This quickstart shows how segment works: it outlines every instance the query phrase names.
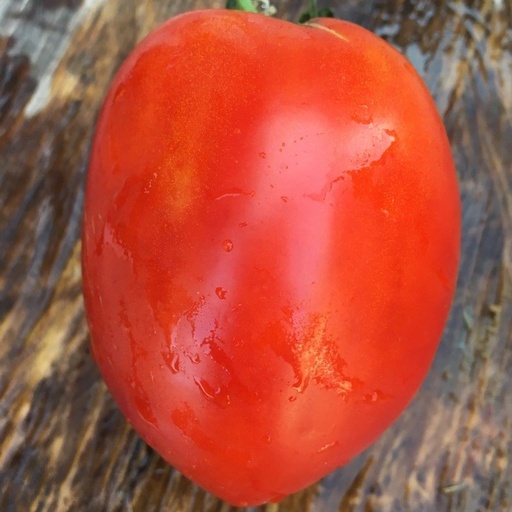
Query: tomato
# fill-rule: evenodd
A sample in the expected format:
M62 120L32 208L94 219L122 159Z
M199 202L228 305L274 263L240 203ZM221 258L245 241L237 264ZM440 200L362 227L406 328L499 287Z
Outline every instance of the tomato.
M410 64L384 41L360 27L340 20L317 19L304 26L248 13L218 10L192 12L172 19L151 34L129 56L112 83L99 119L88 174L83 230L83 271L85 300L93 353L105 382L125 415L144 439L171 464L207 490L238 506L278 500L322 477L360 453L393 422L415 394L427 372L447 318L456 279L460 232L460 206L455 170L443 125L428 91Z

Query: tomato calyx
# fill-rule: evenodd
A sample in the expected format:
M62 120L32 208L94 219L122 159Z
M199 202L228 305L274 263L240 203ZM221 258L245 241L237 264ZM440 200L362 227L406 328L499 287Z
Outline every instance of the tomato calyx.
M318 4L317 0L309 0L308 5L308 9L299 15L298 24L304 24L312 19L317 18L333 18L334 14L332 10L328 7L322 8L318 8Z
M256 13L258 12L252 0L227 0L226 7L227 9L238 10L249 12Z
M228 9L262 14L268 16L272 16L276 13L276 9L270 2L270 0L227 0L226 7ZM307 10L301 13L298 20L298 24L305 24L309 21L316 18L334 18L334 13L329 7L319 8L317 0L309 0Z
M229 9L262 14L268 16L273 16L276 12L276 8L270 2L270 0L227 0L226 4L226 8Z

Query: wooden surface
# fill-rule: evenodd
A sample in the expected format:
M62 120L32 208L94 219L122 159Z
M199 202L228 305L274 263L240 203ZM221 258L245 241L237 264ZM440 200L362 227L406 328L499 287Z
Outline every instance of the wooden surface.
M129 0L0 0L0 512L33 511L221 512L231 509L186 480L155 455L128 426L105 388L90 357L81 295L80 256L80 223L89 146L95 118L112 74L136 42L158 23L179 12L202 7L220 7L221 1ZM375 30L405 53L426 79L446 124L458 169L463 206L463 244L459 283L450 320L429 377L412 405L380 440L354 461L307 490L266 510L332 512L512 511L512 3L508 0L457 1L331 0L336 15ZM279 16L295 20L307 0L276 1Z

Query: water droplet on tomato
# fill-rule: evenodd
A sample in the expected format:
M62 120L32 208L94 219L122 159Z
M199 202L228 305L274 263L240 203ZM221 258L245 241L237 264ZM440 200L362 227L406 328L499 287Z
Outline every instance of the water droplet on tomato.
M146 422L154 427L158 428L158 424L149 400L144 392L138 386L137 392L135 396L135 406L138 413L141 418Z
M187 354L187 356L193 364L199 364L201 361L200 355L196 353L197 354L189 355L191 354Z
M211 400L216 404L224 408L230 404L230 396L226 393L224 389L220 386L215 388L208 382L204 379L199 378L195 376L194 381L203 395L207 398Z
M297 390L299 393L303 393L308 386L310 380L309 376L307 376L301 375L293 385L293 388Z
M231 188L224 191L215 197L215 200L220 200L228 198L235 198L245 196L253 197L255 195L255 191L245 191L239 188Z
M178 354L171 350L166 351L168 352L162 352L162 356L165 362L167 367L171 370L171 372L175 374L179 372L180 368L180 360ZM165 367L161 366L161 370Z
M338 445L339 445L339 443L338 441L334 441L330 443L328 443L326 444L319 449L317 453L321 453L325 451Z
M233 248L233 243L231 240L227 239L222 242L222 246L225 252L231 252Z
M226 299L227 294L227 290L221 287L217 287L215 290L216 295L221 299Z
M372 392L367 394L364 396L364 400L369 403L375 403L386 400L388 398L387 397L382 391L378 390L373 390Z
M214 398L215 394L215 392L206 380L195 377L194 380L195 384L197 385L200 390L202 394L209 398Z
M173 373L178 373L180 364L178 355L174 354L171 363L170 368Z

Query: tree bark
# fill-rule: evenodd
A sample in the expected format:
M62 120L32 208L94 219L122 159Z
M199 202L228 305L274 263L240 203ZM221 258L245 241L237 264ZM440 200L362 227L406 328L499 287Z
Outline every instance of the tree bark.
M168 465L139 438L118 411L88 353L88 336L81 293L80 256L80 226L88 155L95 120L111 77L136 43L158 24L174 14L198 8L221 7L221 1L193 0L3 0L0 4L0 510L4 512L31 511L221 512L235 510L198 488ZM463 1L333 0L329 4L337 17L357 22L381 35L407 56L427 82L446 125L458 170L463 204L463 238L459 282L448 325L429 376L413 403L381 439L356 459L303 492L257 510L329 512L456 512L512 511L512 181L512 4L504 0ZM280 18L297 19L307 0L275 0Z

